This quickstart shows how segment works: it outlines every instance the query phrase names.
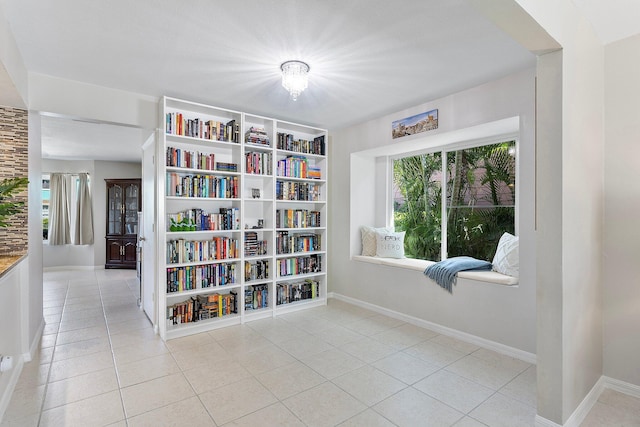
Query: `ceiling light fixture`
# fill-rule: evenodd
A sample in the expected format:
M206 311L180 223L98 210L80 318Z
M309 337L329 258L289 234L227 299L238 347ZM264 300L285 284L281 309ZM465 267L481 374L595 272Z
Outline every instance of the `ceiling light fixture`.
M283 62L280 67L282 72L282 85L290 94L292 100L296 101L298 97L308 86L308 73L310 69L309 65L304 62L296 60Z

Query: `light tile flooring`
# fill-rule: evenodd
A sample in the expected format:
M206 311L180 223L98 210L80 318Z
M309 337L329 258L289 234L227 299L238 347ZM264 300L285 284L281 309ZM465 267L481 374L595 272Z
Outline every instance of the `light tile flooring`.
M46 325L37 359L26 365L0 427L65 426L324 426L533 426L536 409L534 365L332 299L327 306L178 339L163 343L153 332L149 322L136 305L137 282L133 271L108 270L87 272L69 271L44 273L44 308ZM584 426L640 425L640 400L607 389L585 421Z

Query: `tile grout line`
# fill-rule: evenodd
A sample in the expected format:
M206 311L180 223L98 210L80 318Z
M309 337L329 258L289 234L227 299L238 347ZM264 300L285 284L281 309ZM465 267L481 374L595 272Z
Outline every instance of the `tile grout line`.
M42 402L41 402L37 425L39 427L42 422L42 416L44 411L44 407L45 403L52 370L53 360L56 350L57 346L58 336L60 332L60 326L62 322L62 318L64 315L66 307L69 294L70 284L70 278L65 279L66 283L66 287L65 298L63 305L63 309L60 318L56 332L55 331L56 336L53 347L53 349L49 363L49 367L47 372L47 376L45 381ZM40 347L39 352L43 349ZM44 276L43 278L43 284L44 282Z
M102 289L102 285L98 279L97 274L94 273L95 277L98 288L100 295L100 302L104 318L107 335L112 358L113 362L113 366L115 373L118 387L118 391L123 412L125 425L129 426L126 406L125 406L123 397L121 384L119 371L118 370L112 341L111 334L104 304Z

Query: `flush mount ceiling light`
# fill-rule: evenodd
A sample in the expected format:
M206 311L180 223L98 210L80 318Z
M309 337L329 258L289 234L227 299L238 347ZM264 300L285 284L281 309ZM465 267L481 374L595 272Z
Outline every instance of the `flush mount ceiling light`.
M308 86L308 73L310 69L309 65L304 62L296 60L283 62L280 67L282 72L282 85L290 94L292 100L296 101L298 97Z

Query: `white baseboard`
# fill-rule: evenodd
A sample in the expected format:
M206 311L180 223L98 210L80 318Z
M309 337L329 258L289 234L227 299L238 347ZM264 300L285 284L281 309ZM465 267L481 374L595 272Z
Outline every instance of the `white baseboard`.
M422 327L430 329L440 334L449 336L512 357L522 360L529 363L536 364L536 355L528 352L486 339L447 327L412 316L395 311L334 292L331 292L326 296L368 309L375 312Z
M580 404L567 420L564 424L560 425L542 417L537 414L535 422L537 427L579 427L593 408L597 402L604 389L607 388L629 395L633 397L640 398L640 386L604 376L601 376L600 378Z
M579 427L587 416L599 398L605 387L605 381L602 375L596 383L582 401L563 425L563 427Z
M41 323L31 343L28 353L23 353L23 358L25 363L32 361L39 347L43 331L45 326L45 321L42 317Z
M640 398L640 386L612 378L603 376L604 380L604 386L609 389L623 393L629 395L633 397Z
M45 267L43 268L43 272L61 271L66 270L87 271L100 270L104 270L104 266L96 265L94 266L57 266Z
M9 372L5 372L0 375L10 375L10 376L5 389L0 391L0 422L3 420L4 414L11 400L14 391L22 371L24 363L22 355L19 355L14 362L14 366Z

